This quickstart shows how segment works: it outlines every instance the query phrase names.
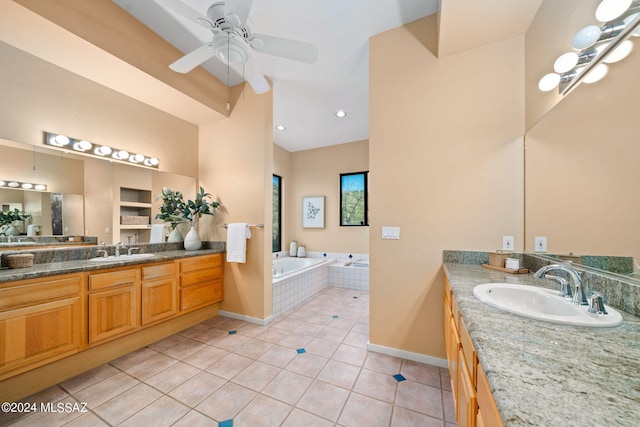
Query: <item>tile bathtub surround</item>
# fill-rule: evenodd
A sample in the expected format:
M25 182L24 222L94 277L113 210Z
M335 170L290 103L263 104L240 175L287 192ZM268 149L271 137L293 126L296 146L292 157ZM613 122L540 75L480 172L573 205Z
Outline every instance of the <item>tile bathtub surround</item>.
M445 369L367 351L368 327L368 293L349 289L326 288L298 308L287 312L268 326L261 326L234 319L217 317L143 348L26 399L30 402L86 402L88 412L18 414L0 412L0 425L25 426L41 425L94 426L120 425L127 426L151 425L160 426L284 426L288 427L313 426L376 426L395 427L428 426L451 427L455 425L448 373Z

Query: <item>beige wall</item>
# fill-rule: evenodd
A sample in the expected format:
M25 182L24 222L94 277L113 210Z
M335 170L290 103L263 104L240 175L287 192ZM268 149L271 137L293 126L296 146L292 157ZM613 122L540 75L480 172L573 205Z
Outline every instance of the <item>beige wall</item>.
M339 211L340 205L340 173L369 171L369 145L367 140L290 153L289 169L283 168L283 180L285 187L285 205L286 215L284 227L286 231L282 242L283 250L288 250L290 241L295 240L300 245L304 245L307 251L317 251L369 253L369 227L340 227ZM302 198L306 196L325 196L325 229L302 229Z
M232 95L237 101L228 120L213 123L200 127L199 172L199 185L219 199L225 210L213 218L204 217L200 224L201 237L205 240L227 240L221 224L234 222L265 223L264 229L251 228L252 237L247 243L247 264L225 264L225 296L220 309L264 320L272 313L271 274L270 266L271 258L271 188L273 169L273 150L272 123L273 105L271 91L263 95L256 95L248 84L244 88L240 85L232 88Z
M443 358L441 297L442 293L442 251L446 249L495 250L501 246L501 236L506 234L515 236L516 249L522 249L523 165L522 135L524 131L524 38L515 38L440 59L424 47L434 43L426 38L433 33L437 17L429 17L373 37L370 41L370 139L371 201L370 254L372 261L370 276L370 340L372 344ZM381 240L381 226L397 226L401 227L400 240Z

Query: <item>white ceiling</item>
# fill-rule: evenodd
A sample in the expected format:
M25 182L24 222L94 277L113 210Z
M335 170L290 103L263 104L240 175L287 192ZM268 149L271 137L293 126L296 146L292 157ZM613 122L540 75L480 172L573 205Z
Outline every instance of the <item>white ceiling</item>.
M273 109L274 126L281 123L287 127L286 131L274 130L274 142L290 152L367 139L369 135L368 39L374 35L437 12L438 0L254 0L250 14L255 32L314 43L319 47L319 60L311 65L254 52L253 56L263 73L273 84ZM168 11L153 0L112 0L122 7L182 52L187 53L211 40L211 32L202 27ZM227 83L227 67L213 57L202 66L222 82ZM181 0L203 16L215 0ZM242 70L231 70L228 82L232 86L242 82ZM335 111L344 109L348 115L342 119L335 118Z

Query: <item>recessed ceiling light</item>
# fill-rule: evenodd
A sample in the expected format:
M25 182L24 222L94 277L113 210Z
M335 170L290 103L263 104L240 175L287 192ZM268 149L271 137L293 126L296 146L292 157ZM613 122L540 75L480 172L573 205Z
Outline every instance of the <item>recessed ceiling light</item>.
M276 128L277 130L282 131L286 130L286 127L283 125L277 125Z
M346 116L346 112L343 110L339 110L335 113L336 117L340 118L344 118Z

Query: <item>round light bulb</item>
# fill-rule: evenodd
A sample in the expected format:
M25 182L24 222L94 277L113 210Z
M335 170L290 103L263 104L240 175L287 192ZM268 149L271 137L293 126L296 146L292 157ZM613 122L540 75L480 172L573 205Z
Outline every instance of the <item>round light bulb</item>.
M156 157L152 157L148 159L151 165L153 166L157 166L159 163L159 159L155 158Z
M608 67L604 64L599 64L587 73L582 81L586 83L593 83L598 81L602 79L606 75L608 71Z
M101 155L105 155L103 156L109 155L113 152L112 151L111 147L104 145L96 149L96 154Z
M602 33L601 29L596 25L591 25L581 29L578 33L574 36L572 44L574 49L581 50L585 49L591 46L598 41Z
M554 69L557 73L561 74L569 71L574 68L577 64L579 59L578 54L574 52L567 52L558 57L554 64Z
M92 144L89 141L83 140L78 143L78 144L80 148L84 151L90 150L92 148Z
M134 156L134 160L139 163L144 161L145 158L144 155L140 154L135 154Z
M124 160L128 158L129 157L129 153L128 152L124 150L120 150L113 156L116 156L117 159Z
M23 189L31 189L33 188L33 184L27 183L23 183L22 186Z
M5 181L0 180L0 187L3 186L5 186L6 182L5 184Z
M538 84L539 89L544 92L547 92L552 90L558 86L560 82L560 75L555 73L549 73L541 78Z
M611 21L617 18L625 12L631 6L632 0L603 0L598 6L596 10L595 15L596 19L601 22L606 22Z
M46 186L42 184L36 184L35 187L36 190L38 190L42 191L46 189Z
M15 188L19 186L19 183L14 181L8 183L8 186L12 188Z
M625 58L630 53L633 48L633 43L629 40L625 40L608 55L604 60L605 63L614 63L619 61Z
M70 142L69 138L67 136L58 134L54 137L50 139L50 143L55 146L61 147L69 144Z

